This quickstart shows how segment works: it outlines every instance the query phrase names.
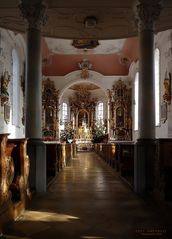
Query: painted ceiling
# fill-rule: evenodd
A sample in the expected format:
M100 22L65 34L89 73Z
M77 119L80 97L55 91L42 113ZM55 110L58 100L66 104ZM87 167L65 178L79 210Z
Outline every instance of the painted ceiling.
M63 76L73 71L79 70L79 63L84 59L89 60L91 65L91 69L100 73L104 75L127 75L128 73L131 62L137 61L139 57L138 42L138 38L136 37L126 39L102 40L98 40L99 44L98 46L91 49L86 48L82 49L78 49L72 45L73 40L69 40L55 39L46 38L42 41L43 55L43 74L46 76Z
M90 84L86 83L82 83L78 84L75 84L68 88L76 91L81 91L82 88L83 90L83 88L88 91L90 91L95 90L100 88L96 85L91 83Z

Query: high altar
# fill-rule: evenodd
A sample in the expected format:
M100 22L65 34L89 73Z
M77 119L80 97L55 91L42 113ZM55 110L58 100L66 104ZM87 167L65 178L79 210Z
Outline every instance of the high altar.
M76 130L75 141L77 145L77 149L80 150L91 150L92 146L92 132L91 128L89 128L85 125L87 124L83 122L83 125L78 127L77 132Z
M73 119L73 125L75 129L75 136L74 134L75 141L79 150L87 150L91 148L92 142L92 128L94 127L95 121L95 113L96 99L91 97L90 93L84 88L82 88L72 96L70 99L71 118Z
M77 130L76 135L75 137L78 142L80 141L83 142L91 142L92 138L92 131L91 129L86 127L86 125L84 126L80 126Z

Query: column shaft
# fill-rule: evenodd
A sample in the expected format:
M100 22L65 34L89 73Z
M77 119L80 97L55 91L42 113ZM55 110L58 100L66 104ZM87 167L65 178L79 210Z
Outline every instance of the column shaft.
M155 137L155 101L154 80L154 35L153 31L149 30L144 30L139 33L140 47L140 59L139 63L140 63L139 96L139 138L148 139L154 139Z
M139 138L136 144L135 150L134 163L134 190L138 193L143 193L153 191L155 183L155 172L154 163L156 159L156 151L155 128L155 104L154 71L154 25L160 14L161 9L161 5L160 0L151 0L147 1L143 0L138 0L136 21L138 25L139 35L140 50L139 69L140 72L139 77Z
M26 62L27 67L26 76L26 137L29 138L41 138L42 136L42 91L41 70L41 34L40 30L29 28L27 32L27 59L26 57L27 64Z
M19 4L19 8L23 17L26 21L27 27L27 43L26 50L27 48L26 59L26 116L26 120L25 124L26 130L26 137L29 138L27 147L27 151L30 159L30 174L29 178L30 186L38 192L46 192L46 145L41 141L42 135L42 90L41 67L41 26L45 25L47 16L46 15L46 7L42 0L36 1L29 1L21 0L21 3Z

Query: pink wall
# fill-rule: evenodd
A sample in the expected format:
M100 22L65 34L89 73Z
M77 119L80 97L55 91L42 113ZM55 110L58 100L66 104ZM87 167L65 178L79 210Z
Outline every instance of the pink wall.
M96 71L102 74L107 76L110 75L126 75L128 74L129 66L123 65L120 64L119 57L121 57L117 54L106 54L74 55L68 55L56 54L52 55L48 58L50 52L49 51L48 47L44 39L42 41L42 56L43 60L49 58L47 62L43 62L43 74L49 76L63 76L73 71L78 70L79 70L78 63L84 59L85 58L86 58L91 61L92 66L92 70ZM138 39L137 37L127 38L121 50L121 54L122 53L132 61L130 62L138 60L139 56L139 46Z
M119 61L119 56L114 54L104 54L86 55L57 55L57 54L52 56L52 59L49 59L49 65L45 66L43 69L43 73L44 75L55 76L63 76L73 71L78 70L79 70L78 63L84 59L85 58L86 58L91 62L92 66L92 70L96 71L104 75L127 75L128 73L128 67L121 65Z
M122 49L122 52L127 56L128 56L131 61L135 61L138 60L139 56L139 44L138 37L134 37L130 38L127 38Z
M44 38L43 37L41 43L42 55L42 59L46 59L49 55L50 54L49 49L46 42Z

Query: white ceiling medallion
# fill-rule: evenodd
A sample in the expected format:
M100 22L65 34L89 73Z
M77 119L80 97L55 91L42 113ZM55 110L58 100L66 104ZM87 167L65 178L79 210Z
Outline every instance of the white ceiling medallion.
M97 20L96 17L92 16L89 16L85 18L84 22L85 28L95 28L97 24Z

